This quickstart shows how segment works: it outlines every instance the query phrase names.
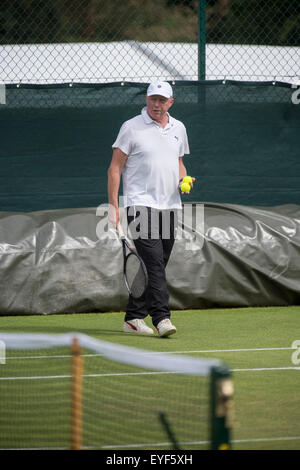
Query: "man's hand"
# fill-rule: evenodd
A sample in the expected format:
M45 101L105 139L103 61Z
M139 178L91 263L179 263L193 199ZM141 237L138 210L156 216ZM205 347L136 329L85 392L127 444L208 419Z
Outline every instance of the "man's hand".
M180 179L178 187L181 191L183 193L189 194L190 190L188 192L186 189L182 190L181 187L181 186L184 182L184 185L188 187L189 186L191 190L193 188L193 184L195 180L195 178L194 177L186 176Z
M108 216L109 222L111 222L114 227L115 228L116 228L120 220L120 213L119 208L114 206L111 204L109 204L108 209Z

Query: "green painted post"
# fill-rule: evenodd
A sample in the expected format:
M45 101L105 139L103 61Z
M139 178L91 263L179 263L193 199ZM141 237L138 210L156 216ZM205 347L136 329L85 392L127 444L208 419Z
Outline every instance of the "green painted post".
M198 0L198 80L205 80L206 76L206 0Z

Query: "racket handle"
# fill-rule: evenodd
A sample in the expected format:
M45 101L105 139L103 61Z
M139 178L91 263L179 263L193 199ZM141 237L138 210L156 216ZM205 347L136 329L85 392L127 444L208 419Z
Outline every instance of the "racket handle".
M120 238L125 238L125 235L122 227L120 222L118 222L117 226L117 230L119 234Z

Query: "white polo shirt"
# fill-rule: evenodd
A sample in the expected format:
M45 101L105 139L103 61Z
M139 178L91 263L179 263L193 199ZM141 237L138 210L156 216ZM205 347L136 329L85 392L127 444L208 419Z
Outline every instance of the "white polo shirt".
M128 156L127 162L122 169L124 207L136 205L152 207L158 209L181 209L181 198L178 190L179 176L179 157L189 153L189 145L186 130L183 123L169 116L169 121L164 129L149 117L145 106L139 115L125 122L122 126L112 148L118 148Z

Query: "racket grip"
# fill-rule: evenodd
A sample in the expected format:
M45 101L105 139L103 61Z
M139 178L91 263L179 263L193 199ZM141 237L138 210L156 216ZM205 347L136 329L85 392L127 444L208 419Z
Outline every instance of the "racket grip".
M125 238L125 235L122 227L120 222L118 222L117 226L117 230L119 234L120 238Z

